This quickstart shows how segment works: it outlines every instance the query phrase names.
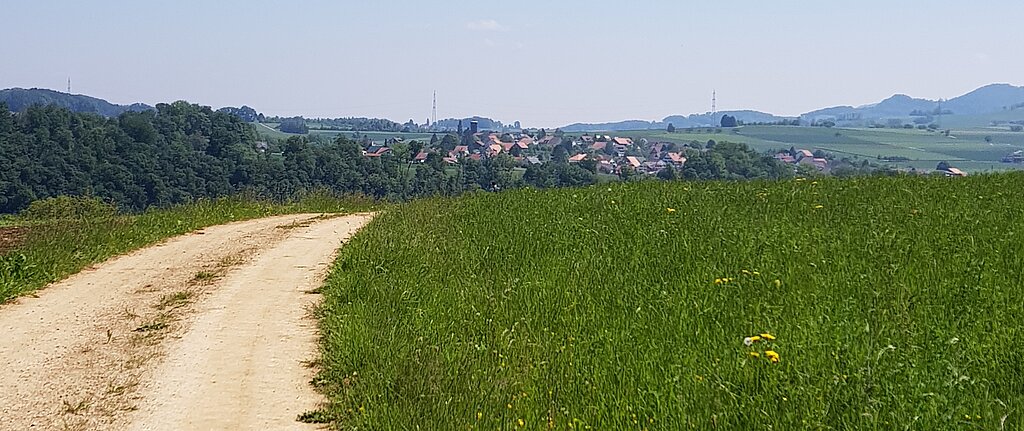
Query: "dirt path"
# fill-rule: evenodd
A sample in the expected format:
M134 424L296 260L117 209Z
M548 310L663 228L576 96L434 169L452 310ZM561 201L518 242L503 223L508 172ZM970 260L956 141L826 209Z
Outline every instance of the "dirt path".
M371 218L366 215L324 218L313 215L290 215L212 227L107 262L45 289L37 298L26 298L0 308L0 429L299 429L295 416L316 406L319 398L308 384L312 371L303 365L315 354L315 323L306 313L317 296L306 293L318 287L338 246Z

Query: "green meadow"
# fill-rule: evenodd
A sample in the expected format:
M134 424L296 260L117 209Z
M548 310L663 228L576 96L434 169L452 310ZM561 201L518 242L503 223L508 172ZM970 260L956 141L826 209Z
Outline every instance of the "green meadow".
M1024 169L1024 165L1018 165L1001 163L1002 158L1015 151L1024 149L1024 133L1009 131L1005 128L968 128L952 129L949 138L937 132L900 129L861 129L771 126L746 126L734 129L681 129L673 133L657 130L614 132L618 135L645 138L651 141L664 141L682 143L715 141L727 141L746 144L756 151L767 152L794 147L799 149L820 150L833 153L837 158L849 158L855 160L868 160L876 163L898 167L931 170L941 161L946 161L971 173ZM898 162L886 162L878 158L899 157L909 160Z
M1024 249L1023 174L996 174L957 179L912 177L778 182L637 182L576 189L526 190L422 200L388 209L343 248L323 290L321 372L314 382L330 399L329 405L302 418L333 423L335 429L606 429L610 430L747 429L920 429L924 430L1021 429L1024 403L1024 356L1017 349L1024 334Z

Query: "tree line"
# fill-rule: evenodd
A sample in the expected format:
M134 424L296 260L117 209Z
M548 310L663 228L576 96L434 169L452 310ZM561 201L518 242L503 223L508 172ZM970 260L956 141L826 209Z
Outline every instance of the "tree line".
M595 162L570 163L547 156L544 163L519 168L520 163L507 154L475 160L466 156L456 161L443 159L443 147L459 142L454 135L444 135L432 145L413 141L392 146L393 152L381 157L364 157L362 145L343 136L329 143L300 136L277 142L260 142L254 127L228 112L220 112L185 102L157 105L154 111L126 112L113 119L94 114L77 113L55 106L32 106L22 113L13 113L0 103L0 213L17 213L35 200L64 195L82 195L103 198L127 210L142 210L151 206L164 206L246 192L261 197L281 199L303 192L324 189L339 193L357 193L388 200L403 200L422 196L453 195L477 190L494 191L526 186L545 188L594 184L598 178ZM785 168L741 145L718 145L714 150L688 153L689 163L670 178L717 179L786 177ZM423 163L409 163L420 149L433 150Z

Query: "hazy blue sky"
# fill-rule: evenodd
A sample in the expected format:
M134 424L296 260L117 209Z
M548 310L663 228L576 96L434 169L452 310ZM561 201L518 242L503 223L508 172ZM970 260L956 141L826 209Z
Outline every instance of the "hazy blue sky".
M246 104L268 114L319 116L373 116L422 122L430 115L431 92L438 90L438 118L480 115L537 126L630 119L660 119L668 115L709 111L712 89L718 90L719 109L755 109L791 115L830 105L873 103L898 92L926 98L953 97L990 82L1024 83L1024 57L1019 48L1024 26L1024 2L1017 0L910 0L808 1L786 0L680 1L525 0L517 1L238 1L234 0L118 1L3 0L4 41L0 46L0 87L65 88L68 75L73 79L73 91L122 103L185 100L215 107Z

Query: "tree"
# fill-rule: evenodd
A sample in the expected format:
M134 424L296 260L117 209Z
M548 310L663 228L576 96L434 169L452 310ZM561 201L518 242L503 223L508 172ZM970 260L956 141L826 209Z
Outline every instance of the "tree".
M301 117L295 117L293 118L288 118L283 120L278 127L279 130L285 133L298 134L307 134L309 130L305 120Z
M732 128L737 127L737 121L735 117L728 115L723 115L721 122L721 127L726 128Z
M436 132L434 134L433 132L430 142L430 146L431 148L435 148L439 141L439 139Z
M675 133L676 129L674 125L671 123L669 123L667 127L667 132L670 133Z
M672 166L667 166L660 171L659 171L657 175L659 179L666 180L673 180L677 179L677 174L675 170Z
M455 135L448 133L441 140L441 147L443 151L447 152L454 151L455 147L459 145L459 138Z

